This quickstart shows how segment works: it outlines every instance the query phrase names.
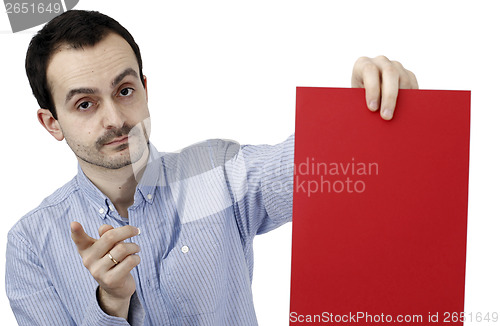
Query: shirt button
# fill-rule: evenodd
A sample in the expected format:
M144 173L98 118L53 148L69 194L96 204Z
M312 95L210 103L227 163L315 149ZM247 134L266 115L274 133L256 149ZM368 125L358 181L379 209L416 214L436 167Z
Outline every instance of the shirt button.
M111 206L109 206L109 209L112 211L114 211L114 208Z
M152 199L152 195L150 194L148 194L147 197L150 201Z
M103 214L105 212L104 208L100 208L99 211L100 214Z
M181 249L181 250L184 254L189 252L189 247L187 246L183 246Z

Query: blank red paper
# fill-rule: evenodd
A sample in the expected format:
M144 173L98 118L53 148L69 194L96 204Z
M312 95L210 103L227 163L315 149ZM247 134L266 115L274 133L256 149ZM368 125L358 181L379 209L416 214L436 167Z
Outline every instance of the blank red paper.
M387 122L366 108L364 90L298 87L296 104L295 163L290 325L462 325L460 314L464 307L469 152L470 91L401 90L393 120Z

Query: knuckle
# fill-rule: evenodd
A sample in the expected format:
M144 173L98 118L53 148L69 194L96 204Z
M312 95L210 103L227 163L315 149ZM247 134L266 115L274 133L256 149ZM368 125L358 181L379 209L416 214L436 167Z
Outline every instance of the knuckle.
M356 60L355 65L361 65L365 64L365 63L370 61L371 59L365 56L361 56L363 57L360 57Z
M384 67L384 73L390 75L398 75L399 73L398 69L395 66L391 65L386 65L388 66Z
M417 90L419 86L418 85L418 81L414 73L410 71L408 71L409 76L410 76L412 87L413 88L417 88Z
M414 73L408 70L406 72L408 73L406 74L409 80L412 81L416 81L416 77Z
M89 268L87 268L91 274L94 278L98 275L98 272L96 268L92 266L89 266Z
M119 287L123 285L123 278L119 277L118 279L117 275L113 275L113 273L108 273L103 277L102 281L103 285L110 289Z
M114 284L114 281L112 277L108 273L101 279L103 284L104 285L109 288L112 288Z
M82 262L85 267L90 270L91 266L91 261L89 257L82 257Z
M89 271L94 278L94 279L98 280L101 279L102 275L100 270L97 268L96 267L92 267Z
M398 68L399 69L404 70L404 68L402 64L398 61L391 61L392 65Z
M378 66L374 63L370 61L369 61L364 64L363 69L365 73L378 73L379 71L379 70Z
M368 77L375 78L380 78L380 70L378 66L372 62L366 62L362 68L361 69L361 76L362 74L364 80L367 81L364 79L368 79ZM369 85L364 85L367 86L371 86ZM376 86L374 85L373 85L374 87Z
M383 55L380 55L374 58L376 59L374 60L384 62L388 62L390 61L387 57Z
M127 249L125 244L124 243L120 243L116 245L115 246L113 249L115 255L118 256L122 256L126 255Z
M405 88L405 89L413 87L412 86L412 82L410 78L408 76L404 75L405 76L401 76L399 82L400 88Z
M107 242L112 243L116 243L117 241L117 237L114 232L109 231L104 234L101 239L102 239Z

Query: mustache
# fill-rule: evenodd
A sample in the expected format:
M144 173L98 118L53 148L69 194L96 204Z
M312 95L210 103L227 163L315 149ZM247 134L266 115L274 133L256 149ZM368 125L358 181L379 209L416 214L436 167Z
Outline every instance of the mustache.
M96 141L96 145L98 148L101 147L110 142L114 139L126 135L128 135L132 129L132 127L128 125L125 124L124 126L118 129L112 129L108 131Z

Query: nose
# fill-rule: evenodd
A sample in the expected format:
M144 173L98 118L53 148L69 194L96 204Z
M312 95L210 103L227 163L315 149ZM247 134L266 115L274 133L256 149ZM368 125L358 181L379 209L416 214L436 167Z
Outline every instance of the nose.
M125 122L125 118L119 107L114 103L111 100L106 103L101 103L101 109L103 128L108 129L121 128Z

